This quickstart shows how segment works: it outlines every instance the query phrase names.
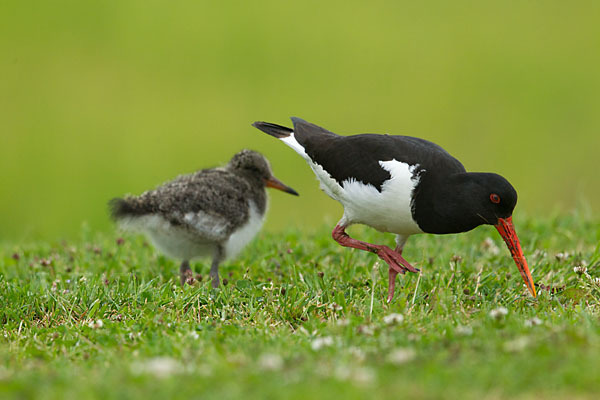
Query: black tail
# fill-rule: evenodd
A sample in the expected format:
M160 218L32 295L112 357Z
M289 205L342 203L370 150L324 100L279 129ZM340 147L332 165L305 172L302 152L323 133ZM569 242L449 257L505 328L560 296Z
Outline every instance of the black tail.
M145 213L140 212L139 208L132 204L126 199L120 198L115 198L110 200L108 204L110 213L112 219L116 221L122 218L130 216L136 216Z
M287 137L294 131L287 127L271 123L258 121L251 124L256 128L270 135L279 139Z

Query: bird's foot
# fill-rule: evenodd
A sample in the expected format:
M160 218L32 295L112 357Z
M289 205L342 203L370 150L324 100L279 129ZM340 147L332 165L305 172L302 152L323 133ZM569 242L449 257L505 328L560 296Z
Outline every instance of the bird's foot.
M192 272L190 271L186 278L185 283L187 283L189 285L193 285L195 281L195 277L194 279Z
M407 261L402 257L401 252L398 252L390 249L390 254L397 263L401 265L404 269L405 270L410 272L417 273L420 271L419 269L414 267Z
M194 281L193 274L188 261L183 261L180 267L180 282L182 287L187 283L191 285Z
M388 247L384 245L374 245L377 249L376 254L383 260L393 269L398 273L404 274L406 271L415 273L420 271L414 267L403 258L399 252L395 251Z
M394 293L395 283L395 279L398 273L415 272L419 272L419 270L406 261L401 254L405 239L398 242L398 246L395 251L384 245L373 244L357 240L349 236L345 231L346 226L341 220L332 232L333 239L341 245L346 247L350 247L371 252L375 254L389 265L389 278L388 303L392 298Z
M411 272L419 272L419 269L414 267L401 256L401 252L395 251L386 246L382 246L378 250L377 255L389 265L388 276L388 291L387 302L389 303L393 298L395 291L395 287L396 277L399 273L404 274L408 271Z

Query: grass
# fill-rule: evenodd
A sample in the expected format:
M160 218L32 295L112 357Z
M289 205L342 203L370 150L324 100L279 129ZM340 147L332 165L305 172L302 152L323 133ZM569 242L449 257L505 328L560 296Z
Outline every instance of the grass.
M239 258L221 267L221 274L229 283L214 291L205 279L185 288L178 287L177 264L161 256L139 236L98 235L84 231L80 241L23 245L3 244L0 249L0 398L108 398L294 398L541 398L596 398L600 393L600 283L600 225L576 214L538 219L516 216L517 228L538 287L539 298L530 298L501 238L490 228L479 228L470 233L443 237L423 236L410 238L404 255L422 269L422 275L400 276L394 301L386 305L387 272L383 266L375 266L375 256L335 245L325 226L310 237L292 229L280 235L262 234ZM368 240L392 245L392 237L356 226L350 233ZM197 274L208 274L208 264L196 263ZM573 269L586 264L586 273Z

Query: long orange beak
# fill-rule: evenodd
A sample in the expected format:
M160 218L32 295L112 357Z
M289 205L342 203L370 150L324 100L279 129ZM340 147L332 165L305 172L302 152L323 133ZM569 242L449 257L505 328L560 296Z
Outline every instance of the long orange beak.
M276 178L273 176L269 177L271 178L265 180L265 186L268 187L280 190L285 192L291 194L298 196L299 195L295 190L288 186L284 184Z
M536 297L536 293L532 278L518 238L512 221L512 216L505 218L499 218L498 222L495 226L507 245L523 279L533 297Z

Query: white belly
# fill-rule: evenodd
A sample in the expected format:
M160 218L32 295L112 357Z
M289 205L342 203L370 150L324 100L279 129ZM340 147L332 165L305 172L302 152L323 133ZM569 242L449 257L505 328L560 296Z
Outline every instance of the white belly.
M255 237L263 225L265 212L262 216L253 202L249 202L249 218L245 223L222 240L217 240L204 236L198 232L181 226L171 224L168 220L159 215L150 215L128 218L121 222L122 228L145 232L154 246L160 251L170 257L182 260L190 260L200 257L214 257L218 244L223 246L225 258L233 258ZM203 227L197 227L198 231Z
M249 217L246 223L231 234L225 244L225 254L227 258L234 257L252 240L261 229L265 218L266 210L261 216L253 202L249 202Z
M381 166L391 174L391 178L383 183L380 193L374 186L353 180L346 180L340 185L320 166L311 162L311 166L321 183L321 188L331 197L339 201L344 207L344 219L348 224L361 223L372 227L380 231L406 235L423 232L412 218L411 205L412 193L419 180L415 178L413 172L416 167L394 160L390 161L380 161Z

